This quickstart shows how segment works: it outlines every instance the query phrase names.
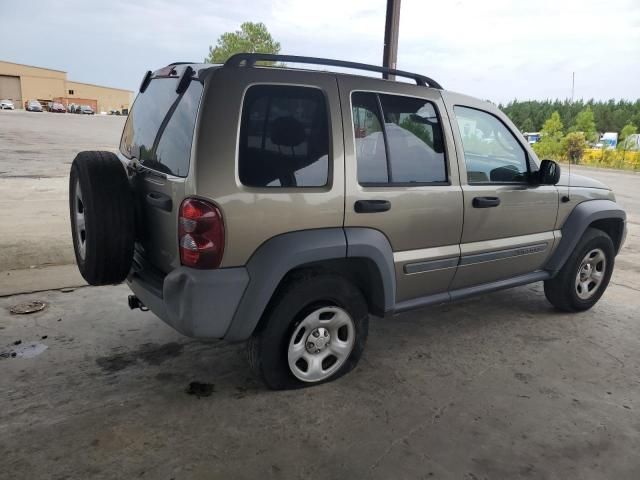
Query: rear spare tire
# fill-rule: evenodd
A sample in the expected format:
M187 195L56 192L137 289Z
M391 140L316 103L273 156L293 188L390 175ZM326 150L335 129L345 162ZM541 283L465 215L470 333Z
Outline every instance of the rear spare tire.
M84 151L76 156L71 167L69 189L69 201L71 226L76 262L83 277L91 285L117 284L125 280L132 264L135 237L132 195L126 173L120 160L112 152L94 151Z

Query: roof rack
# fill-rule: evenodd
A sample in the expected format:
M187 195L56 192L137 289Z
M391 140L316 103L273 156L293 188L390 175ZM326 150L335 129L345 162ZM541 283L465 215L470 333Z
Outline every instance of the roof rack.
M367 64L322 58L288 55L256 53L239 53L230 57L223 65L237 67L242 66L253 67L257 61L279 61L286 62L332 66L353 69L371 71L409 78L415 80L417 85L430 87L438 89L444 89L441 85L433 79L419 74Z

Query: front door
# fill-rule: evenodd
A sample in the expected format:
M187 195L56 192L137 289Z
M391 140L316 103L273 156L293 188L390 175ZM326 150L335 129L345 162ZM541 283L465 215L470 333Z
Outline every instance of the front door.
M451 290L513 277L541 269L552 251L560 233L554 230L558 208L559 196L556 186L532 185L530 180L532 174L537 168L529 151L515 134L513 126L500 111L487 108L486 104L447 93L445 97L448 110L453 119L454 130L460 161L460 172L464 203L464 223L461 241L461 255L460 264L451 287Z
M446 293L456 270L460 255L459 242L462 229L462 196L450 125L439 90L371 79L342 77L338 79L344 120L345 166L345 227L369 227L383 232L390 242L393 251L396 274L396 303L403 302L434 294Z

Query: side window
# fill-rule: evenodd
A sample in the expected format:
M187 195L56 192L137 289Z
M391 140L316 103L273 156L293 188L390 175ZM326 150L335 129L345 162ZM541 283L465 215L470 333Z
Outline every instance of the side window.
M356 92L352 96L352 114L354 127L358 182L362 184L373 183L389 183L386 150L383 130L376 94Z
M442 131L434 105L423 99L392 95L358 92L353 92L352 97L352 113L357 164L358 181L361 185L374 184L402 184L407 183L426 184L447 182L447 174Z
M455 106L454 110L463 146L467 173L467 179L469 183L508 183L512 182L521 183L527 180L528 169L527 158L525 151L507 127L497 118L490 113L467 107Z
M249 88L245 96L242 114L239 151L239 179L244 185L254 187L318 187L327 185L329 168L329 135L326 99L321 91L314 88L272 85L258 85Z
M447 178L443 139L441 127L433 103L421 99L390 95L380 95L380 99L384 116L386 136L389 149L392 182L403 183L411 182L424 183L445 182Z

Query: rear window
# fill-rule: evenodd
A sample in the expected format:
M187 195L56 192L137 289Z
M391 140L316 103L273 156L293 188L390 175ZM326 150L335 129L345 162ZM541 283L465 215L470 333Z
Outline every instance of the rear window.
M176 93L178 78L156 78L150 82L146 90L137 97L125 125L120 146L121 152L129 158L136 157L145 166L163 173L183 177L187 175L189 168L191 148L197 112L203 88L200 82L193 80L185 92L180 95Z
M319 187L327 185L329 164L329 134L326 98L320 89L305 87L273 85L257 85L248 89L243 106L239 154L239 178L244 185L254 187Z

